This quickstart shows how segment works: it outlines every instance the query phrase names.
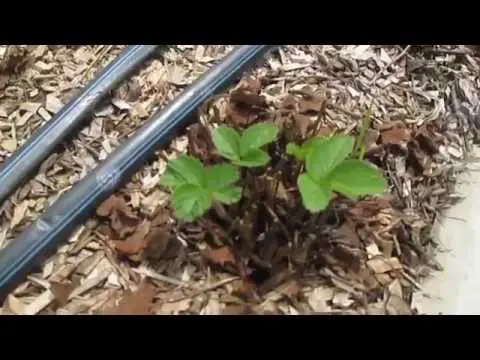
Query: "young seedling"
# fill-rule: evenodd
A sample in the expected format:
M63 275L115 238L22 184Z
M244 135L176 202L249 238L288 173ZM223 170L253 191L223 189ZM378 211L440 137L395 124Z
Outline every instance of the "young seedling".
M179 157L169 162L165 172L160 182L163 186L169 187L173 192L173 199L172 203L177 216L186 221L192 221L203 215L216 202L223 204L232 204L237 202L241 199L242 188L232 185L239 180L240 176L238 169L234 166L229 164L220 164L205 167L200 161L192 157L185 155L180 155Z
M259 123L249 127L240 134L232 128L227 126L221 126L214 129L212 136L213 141L219 154L223 157L231 161L235 165L247 167L257 167L266 165L270 159L269 155L261 148L275 140L279 130L274 124L268 123Z
M360 159L363 159L366 150L365 145L365 140L367 133L367 132L370 127L372 120L372 115L371 108L369 108L366 112L363 119L362 126L358 135L355 142L354 148L352 152L352 157Z
M372 165L366 161L350 158L354 145L354 137L342 135L336 135L329 138L313 138L301 146L290 144L286 151L305 163L306 171L298 177L297 182L304 206L311 212L323 211L328 205L335 191L353 199L359 196L381 194L385 189L386 183L379 171Z

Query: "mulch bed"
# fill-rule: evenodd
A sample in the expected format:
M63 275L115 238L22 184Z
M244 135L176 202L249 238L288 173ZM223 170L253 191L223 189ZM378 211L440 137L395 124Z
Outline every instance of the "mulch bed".
M238 84L206 102L186 127L120 190L98 207L96 217L83 224L64 246L6 300L1 313L30 314L127 314L415 314L421 312L412 295L421 289L421 279L440 267L435 260L435 242L429 233L440 212L456 201L454 183L478 135L478 58L475 47L453 46L360 46L285 46L267 58L264 65L246 74ZM216 46L178 46L153 59L114 94L114 98L96 112L90 124L68 144L45 161L35 178L19 189L0 209L0 247L10 241L55 199L88 172L151 115L230 49ZM121 50L116 47L6 47L0 80L6 94L0 98L0 159L8 157L43 122L40 108L53 113L57 105L73 94L71 90L88 80L87 72ZM281 128L278 140L267 148L272 159L267 167L242 171L243 198L238 204L213 209L200 219L189 223L178 221L169 203L170 193L158 184L168 160L183 152L198 158L206 165L223 161L216 154L210 136L212 128L222 123L240 129L262 121L271 121ZM288 142L335 133L358 135L368 106L372 111L372 121L366 135L366 158L381 169L389 184L385 196L364 198L356 203L337 195L327 210L313 215L303 208L296 184L299 164L284 152ZM54 77L42 76L56 72L55 83L45 84Z

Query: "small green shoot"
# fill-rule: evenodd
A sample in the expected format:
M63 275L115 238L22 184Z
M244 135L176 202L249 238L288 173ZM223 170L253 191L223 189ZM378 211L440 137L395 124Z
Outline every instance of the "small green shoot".
M372 119L372 113L371 108L368 108L364 116L361 129L359 134L356 139L354 148L352 152L352 157L360 159L360 160L363 159L365 151L366 151L365 146L365 140L367 133L367 132L371 125Z
M236 167L229 164L220 164L205 167L200 161L192 157L185 155L181 155L168 163L166 170L160 182L164 186L171 188L173 192L173 199L172 203L177 216L186 221L191 221L196 219L203 215L212 205L214 201L225 204L233 204L240 200L242 192L242 188L232 185L240 179L239 171Z
M355 142L353 137L342 135L337 135L329 138L316 138L301 146L289 144L288 153L305 162L306 171L298 177L297 184L305 207L312 212L322 211L327 207L335 191L353 199L359 196L381 194L385 189L386 183L380 172L372 165L365 161L351 158Z
M215 129L212 135L213 141L219 154L223 157L231 161L235 165L247 167L257 167L266 165L270 159L269 155L260 148L272 142L276 139L279 130L274 124L268 123L259 123L249 127L240 134L231 127L221 126Z

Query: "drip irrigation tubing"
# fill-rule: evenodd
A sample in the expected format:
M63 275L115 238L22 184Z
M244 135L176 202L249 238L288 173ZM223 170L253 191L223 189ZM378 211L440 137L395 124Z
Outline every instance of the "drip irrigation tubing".
M166 144L174 133L204 101L214 94L226 88L232 82L273 48L268 45L242 45L235 48L218 63L200 77L164 108L158 111L130 138L112 153L89 174L65 193L36 221L17 238L12 240L0 253L0 299L4 299L25 277L35 266L40 264L57 246L66 241L79 224L84 223L92 214L97 206L114 192L122 184L141 167L148 158L153 155L157 147Z
M0 204L33 173L58 145L64 141L81 123L84 119L103 99L112 89L156 51L159 45L131 45L126 49L115 59L86 87L43 126L20 148L9 157L0 167Z

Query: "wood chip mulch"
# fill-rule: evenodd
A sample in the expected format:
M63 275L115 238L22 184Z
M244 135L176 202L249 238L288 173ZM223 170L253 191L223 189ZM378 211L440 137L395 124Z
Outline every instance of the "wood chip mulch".
M440 213L458 199L454 188L457 174L462 171L479 133L479 50L473 46L375 46L368 45L326 46L283 46L231 88L206 102L183 130L124 186L97 208L96 216L80 226L63 246L7 298L0 310L3 314L421 314L412 294L422 291L421 280L433 271L441 270L435 259L436 245L430 229ZM156 111L167 104L191 82L230 51L232 46L182 45L160 52L97 109L84 128L42 163L38 172L0 206L0 249L13 240L62 194L87 174ZM0 46L0 162L4 161L104 66L122 51L123 46ZM259 121L273 121L281 127L281 136L269 149L272 160L267 169L245 172L241 178L247 194L238 205L228 207L225 215L213 210L197 221L185 224L176 220L169 204L170 193L158 184L167 160L185 152L211 164L217 162L209 131L220 123L242 128ZM365 198L356 203L338 196L326 212L312 215L303 209L294 178L296 166L284 151L286 143L319 134L342 133L356 135L361 130L366 109L371 108L373 120L366 136L366 158L382 169L389 185L386 196Z

